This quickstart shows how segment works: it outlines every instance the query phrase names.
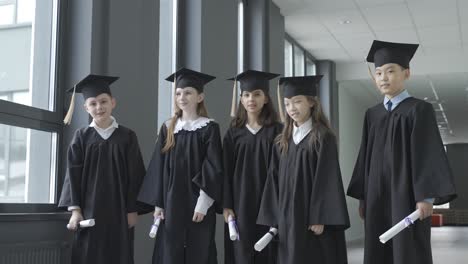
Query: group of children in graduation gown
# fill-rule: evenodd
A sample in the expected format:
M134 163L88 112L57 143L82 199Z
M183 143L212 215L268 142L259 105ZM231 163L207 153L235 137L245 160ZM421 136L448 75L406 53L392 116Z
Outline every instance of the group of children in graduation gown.
M176 264L186 263L207 264L217 263L215 236L215 214L223 212L226 222L230 217L236 220L239 234L238 241L229 241L229 233L225 231L225 263L265 264L348 263L344 231L350 226L338 158L337 142L317 99L320 76L280 78L287 114L282 114L283 101L280 96L280 116L285 118L284 125L278 122L269 94L268 82L278 75L250 70L233 77L235 83L240 82L241 98L237 112L221 146L220 126L207 116L203 101L203 86L215 77L183 68L167 78L174 83L176 109L174 116L162 125L146 176L135 133L119 125L108 139L103 139L90 127L78 130L70 147L68 170L59 206L74 210L79 207L83 217L69 220L76 226L77 219L96 218L96 227L77 230L74 246L73 263L133 263L131 233L128 226L132 213L154 211L154 216L161 219L153 255L153 263ZM381 103L366 112L361 149L347 194L360 200L365 212L365 263L431 263L430 246L430 224L427 218L382 246L377 237L414 210L417 203L428 199L437 204L452 200L455 196L453 181L430 103L408 97L389 113ZM405 66L411 58L395 42L371 49L370 62L375 61L377 67L389 63ZM88 81L77 85L85 96L93 97L109 92L109 82ZM255 252L253 246L264 234L275 228L278 234L274 241L261 252ZM95 87L108 87L102 91Z

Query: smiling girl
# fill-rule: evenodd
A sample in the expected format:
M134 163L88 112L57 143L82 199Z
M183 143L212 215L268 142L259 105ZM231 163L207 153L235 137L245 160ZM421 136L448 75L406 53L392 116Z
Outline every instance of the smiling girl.
M312 263L335 264L347 263L346 248L344 231L349 225L349 219L345 199L338 159L336 140L317 98L318 84L322 76L280 78L280 82L283 86L284 99L287 115L282 133L278 136L270 165L268 177L264 191L258 219L259 224L277 228L279 240L278 249L278 263L283 264L293 263L298 264Z
M269 94L269 80L276 78L278 74L249 70L237 75L234 79L240 82L241 97L238 109L224 138L223 148L225 172L224 177L224 196L223 205L226 224L230 215L236 220L240 234L239 241L230 241L229 234L225 231L225 263L248 264L275 263L276 251L270 246L260 253L254 251L254 243L268 231L268 227L257 225L256 221L264 186L275 137L281 132L282 125L278 121L278 117Z
M145 203L155 206L154 218L158 217L163 220L158 232L158 237L155 243L153 258L153 263L177 264L184 263L207 264L216 259L216 250L214 242L215 226L215 205L221 201L222 171L222 157L219 125L207 117L207 113L204 103L203 85L216 78L205 74L187 69L182 69L165 79L175 83L175 115L163 124L160 130L154 153L146 174L138 199Z

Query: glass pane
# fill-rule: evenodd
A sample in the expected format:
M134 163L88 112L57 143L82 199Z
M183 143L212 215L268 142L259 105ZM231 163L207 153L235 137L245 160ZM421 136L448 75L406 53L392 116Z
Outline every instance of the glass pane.
M315 75L316 73L316 66L314 62L308 58L306 60L306 75Z
M34 21L35 9L35 4L36 4L35 0L17 0L17 23L30 23Z
M292 45L289 41L285 40L285 77L291 77L293 74L293 63L292 65L293 59L292 61L293 51Z
M0 124L0 203L54 203L55 161L56 163L55 154L56 134L54 133Z
M14 23L14 19L15 7L13 4L9 4L7 5L0 5L0 25L7 25L12 24Z
M36 5L36 0L18 0L16 8L17 12L17 25L9 27L9 26L0 27L0 93L2 96L6 95L7 99L1 99L48 110L54 110L52 99L54 83L50 80L54 80L55 63L56 17L56 0L40 0L40 5ZM5 19L0 10L0 20Z
M296 46L295 45L294 52L294 76L304 76L304 67L305 69L304 62L304 51L300 48Z

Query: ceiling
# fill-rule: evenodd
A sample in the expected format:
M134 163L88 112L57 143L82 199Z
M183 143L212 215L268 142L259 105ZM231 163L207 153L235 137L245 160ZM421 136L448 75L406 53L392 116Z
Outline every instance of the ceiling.
M273 0L280 8L281 12L285 17L286 31L307 50L318 59L329 59L338 62L362 62L366 55L369 47L374 39L397 42L420 43L419 55L452 52L462 52L468 48L468 1L464 0Z
M340 84L340 89L348 89L350 93L364 104L371 105L382 99L369 78L364 59L374 39L396 42L419 43L420 46L411 64L412 76L406 85L413 96L432 102L436 111L442 137L445 143L453 143L468 142L468 8L468 0L273 0L285 18L286 32L316 58L336 61L337 67L337 78Z

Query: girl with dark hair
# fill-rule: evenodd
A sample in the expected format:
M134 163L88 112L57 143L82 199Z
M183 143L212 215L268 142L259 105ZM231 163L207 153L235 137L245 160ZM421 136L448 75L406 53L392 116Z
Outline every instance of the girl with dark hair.
M236 221L239 234L237 241L230 241L227 225L225 235L225 264L268 264L275 263L276 257L276 250L271 246L260 253L254 251L254 244L264 233L268 231L268 227L257 225L256 220L259 208L275 138L281 131L282 126L278 121L278 117L269 94L269 80L276 78L278 74L249 70L238 75L231 80L235 80L233 106L238 105L235 96L237 92L236 82L240 81L241 98L236 112L232 107L232 114L236 113L224 138L223 145L223 151L225 171L224 176L224 199L223 203L225 220L227 224L230 217Z

